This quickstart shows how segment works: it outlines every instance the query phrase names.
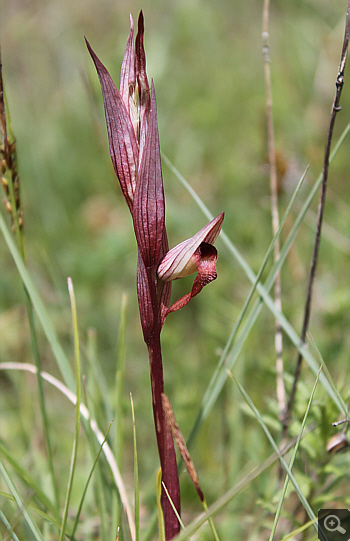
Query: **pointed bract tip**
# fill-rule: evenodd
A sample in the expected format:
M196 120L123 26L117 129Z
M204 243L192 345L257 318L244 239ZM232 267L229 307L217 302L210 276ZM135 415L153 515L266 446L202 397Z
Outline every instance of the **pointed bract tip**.
M89 42L85 35L84 34L84 39L87 47L89 50L90 52L91 47Z
M98 62L99 60L96 54L92 48L89 42L85 36L84 35L84 39L88 50L95 64L97 60Z

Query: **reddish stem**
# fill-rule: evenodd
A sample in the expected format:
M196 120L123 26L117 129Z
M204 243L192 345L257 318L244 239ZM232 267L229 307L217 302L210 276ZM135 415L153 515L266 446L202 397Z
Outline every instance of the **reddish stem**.
M162 480L179 515L180 515L180 492L178 474L175 451L171 431L166 421L162 403L162 393L164 393L163 371L161 349L159 337L154 336L148 348L149 354L152 397L153 410L156 434L162 472ZM166 540L169 540L179 533L180 526L171 504L163 488L161 499L164 518Z
M179 515L180 515L180 492L179 481L175 450L171 430L166 420L165 413L163 408L162 397L164 390L163 368L160 337L159 306L157 296L156 283L148 268L148 281L154 317L154 325L153 332L150 333L147 345L149 354L152 400L154 418L157 442L162 472L162 480ZM170 540L178 534L180 529L180 525L172 506L163 488L162 489L161 499L164 518L166 541Z

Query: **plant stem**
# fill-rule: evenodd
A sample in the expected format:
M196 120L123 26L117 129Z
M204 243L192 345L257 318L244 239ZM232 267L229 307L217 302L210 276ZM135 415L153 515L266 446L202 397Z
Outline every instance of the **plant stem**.
M81 386L81 374L80 351L76 304L73 286L71 278L68 278L68 288L71 306L73 332L74 344L74 351L76 370L76 396L75 429L75 433L70 467L70 471L67 489L66 498L63 515L59 541L63 541L66 536L66 528L68 517L69 505L72 492L73 483L77 459L77 454L79 438L80 426Z
M162 359L160 339L160 333L155 333L151 338L148 348L149 355L153 410L156 434L162 472L162 480L168 491L171 499L177 510L180 516L180 492L175 450L171 430L166 421L162 401L162 395L164 392L164 385ZM180 526L170 502L163 488L161 499L164 517L166 540L170 540L179 532Z
M270 174L271 207L272 225L273 236L275 236L279 228L278 195L277 177L273 119L272 108L272 101L271 78L269 47L269 0L265 0L263 11L263 26L262 33L263 49L264 71L266 95L266 111L268 138L269 170ZM276 387L276 391L280 414L282 417L286 404L285 390L283 378L283 360L282 353L283 349L282 336L282 328L280 323L277 318L275 321L275 340L276 362L276 372L277 376ZM281 281L280 272L277 272L274 287L275 306L277 310L282 312L281 289ZM274 262L278 262L280 255L280 246L279 237L277 237L274 247Z
M147 346L149 356L152 402L156 436L162 474L162 482L168 491L171 500L180 516L180 498L179 479L174 444L170 427L166 420L162 398L164 390L163 363L162 359L160 333L161 329L161 313L158 294L158 282L155 265L145 265L139 251L137 274L137 285L140 314L144 339ZM180 524L168 498L162 487L161 500L164 518L166 541L171 539L180 531Z
M350 0L348 0L345 30L340 62L336 79L336 90L331 112L329 126L326 141L320 198L318 207L316 231L312 259L309 276L304 313L303 323L300 340L301 344L305 346L306 336L310 319L313 287L318 259L324 210L325 206L331 144L332 140L335 121L337 112L341 110L340 104L340 98L344 82L344 75L350 32ZM286 432L294 402L297 387L301 371L302 361L302 356L299 351L297 360L292 389L285 414L283 418L284 432Z

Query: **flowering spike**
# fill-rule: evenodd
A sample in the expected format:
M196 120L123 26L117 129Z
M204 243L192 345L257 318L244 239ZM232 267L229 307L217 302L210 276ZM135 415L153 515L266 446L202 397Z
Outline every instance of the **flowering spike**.
M165 222L165 209L155 94L153 82L150 90L146 72L146 58L144 48L144 21L141 10L138 21L138 31L134 44L134 23L130 14L130 30L122 63L119 91L115 86L107 70L86 40L87 46L95 64L102 89L111 157L125 199L131 212L138 247L137 288L141 322L144 338L149 354L153 409L163 482L169 492L171 504L162 490L162 505L164 517L166 541L171 539L178 533L180 526L172 504L180 514L180 493L175 451L170 428L166 421L162 403L164 388L160 333L167 314L182 307L207 284L216 278L216 267L217 251L212 245L220 232L224 215L220 214L191 238L169 251ZM191 292L180 299L169 308L172 280L198 271Z

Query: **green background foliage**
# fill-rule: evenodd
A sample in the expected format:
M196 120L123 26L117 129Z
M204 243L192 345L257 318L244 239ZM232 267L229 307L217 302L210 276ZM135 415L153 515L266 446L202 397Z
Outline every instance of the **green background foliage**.
M261 30L262 1L137 1L45 0L2 2L0 29L5 90L18 152L29 271L40 292L66 353L74 360L67 281L69 275L74 283L87 389L102 430L106 430L110 422L87 361L87 329L97 329L97 360L113 398L122 295L128 293L125 342L124 423L123 473L132 492L132 429L128 395L133 392L138 437L141 498L146 518L154 504L155 472L158 464L152 415L147 352L142 339L135 288L137 251L130 218L110 162L99 83L82 37L86 36L118 85L120 66L129 29L129 11L136 20L141 7L145 17L145 43L148 76L155 81L161 149L185 177L214 215L225 210L224 229L256 273L272 238L271 227ZM346 2L306 1L282 2L272 2L270 17L270 47L275 134L281 192L280 211L284 210L307 164L311 168L281 238L282 244L307 193L321 171L327 131L344 29ZM181 311L169 316L162 334L166 389L185 437L189 434L205 390L251 286L247 278L219 239L218 279ZM310 331L345 401L349 398L349 217L349 136L331 166L322 243L313 303ZM229 380L191 450L209 504L252 468L271 453L270 445L252 417L242 407L242 397ZM30 374L0 373L0 437L24 467L30 469L43 487L47 479L35 380ZM236 364L235 375L245 387L278 439L280 433L275 391L274 319L264 307ZM29 332L20 281L4 239L0 237L0 361L32 362ZM271 528L270 507L277 490L277 472L273 482L268 471L219 516L221 539L231 539L232 532L250 539L261 538ZM300 330L315 227L316 199L304 220L282 272L282 310L296 330ZM339 415L320 388L312 414L321 426L303 449L299 465L304 477L306 495L319 496L328 477L317 470L328 461L324 445L333 432L329 425ZM162 166L166 198L166 217L170 247L195 233L207 219L166 165ZM56 470L62 495L67 484L71 444L74 432L74 408L55 391L45 386ZM295 434L303 416L315 376L304 366L295 415ZM181 477L185 521L200 511L200 505L186 475ZM335 142L349 121L350 74L347 66L342 102L344 110L336 117ZM43 368L57 376L55 361L38 324L40 354ZM82 442L79 453L75 497L85 479L90 457ZM286 337L284 344L287 391L296 361L296 349ZM174 299L184 295L192 285L191 277L173 285ZM89 492L86 513L94 513L94 497ZM341 478L347 458L335 458ZM333 499L346 497L346 485L341 484ZM295 503L290 495L288 513Z

